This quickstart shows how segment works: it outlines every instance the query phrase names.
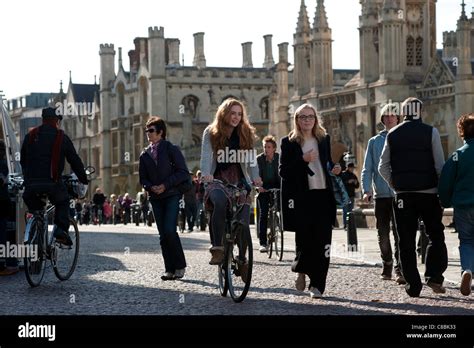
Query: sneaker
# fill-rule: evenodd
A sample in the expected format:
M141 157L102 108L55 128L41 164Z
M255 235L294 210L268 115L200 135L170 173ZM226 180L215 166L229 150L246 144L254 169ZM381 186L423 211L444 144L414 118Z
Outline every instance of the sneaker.
M175 270L174 277L178 279L182 279L184 277L185 273L185 268L181 269L179 269Z
M68 233L56 226L55 227L53 233L54 236L57 242L64 245L68 246L72 246L74 244L73 243Z
M219 265L223 262L224 258L224 247L218 246L220 247L212 247L211 246L210 251L212 255L211 259L209 262L210 265Z
M433 281L429 281L425 284L432 289L434 293L446 293L446 289L444 288L442 284L431 282Z
M406 283L406 282L405 278L401 275L397 275L396 279L396 283L400 285L405 285Z
M388 274L381 274L380 277L382 280L391 280L392 278L392 276Z
M304 273L298 273L298 275L295 281L295 286L298 291L304 291L306 286L305 275Z
M462 295L467 296L469 296L471 293L472 281L472 272L469 270L465 270L462 275L461 282L460 290Z
M169 280L173 280L175 279L175 275L174 274L170 272L168 272L164 273L161 277L161 279L165 281Z
M263 245L261 245L259 249L260 252L262 253L266 253L268 250L267 246Z
M312 298L322 298L322 294L321 293L318 289L314 287L310 287L309 290L311 299Z

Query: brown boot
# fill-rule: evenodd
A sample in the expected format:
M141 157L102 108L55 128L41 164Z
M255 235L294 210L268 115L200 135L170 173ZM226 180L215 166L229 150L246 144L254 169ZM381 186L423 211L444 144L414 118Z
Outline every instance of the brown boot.
M220 246L215 246L217 247L212 247L211 246L210 251L212 255L211 259L209 262L210 265L219 265L223 262L224 258L224 247Z

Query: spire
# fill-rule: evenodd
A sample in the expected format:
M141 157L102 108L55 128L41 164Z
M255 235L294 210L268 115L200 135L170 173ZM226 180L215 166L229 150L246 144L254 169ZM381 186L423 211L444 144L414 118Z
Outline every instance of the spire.
M324 0L317 0L317 5L316 12L314 20L313 28L329 28L327 16L324 3Z
M462 0L462 5L461 3L462 11L461 15L460 20L464 20L467 21L468 19L467 15L466 14L465 7L466 5L464 0Z
M61 79L60 82L60 93L63 94L63 83Z
M70 69L69 74L69 83L72 83L72 73Z
M123 48L119 47L118 52L119 53L118 57L119 69L122 68L123 70L122 59L122 49Z
M310 25L309 21L306 7L305 2L304 0L301 0L301 2L298 20L297 24L296 33L310 33Z

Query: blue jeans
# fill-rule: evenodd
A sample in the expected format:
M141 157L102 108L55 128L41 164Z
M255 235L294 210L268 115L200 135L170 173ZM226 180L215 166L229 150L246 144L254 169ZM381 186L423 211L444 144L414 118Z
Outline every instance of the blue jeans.
M474 206L467 208L454 208L454 220L456 228L460 242L459 249L460 253L461 271L468 270L474 271Z
M160 243L165 266L165 272L174 273L177 269L182 269L186 267L186 263L184 254L180 239L176 231L180 195L174 195L164 198L155 200L151 200L154 215L160 237Z

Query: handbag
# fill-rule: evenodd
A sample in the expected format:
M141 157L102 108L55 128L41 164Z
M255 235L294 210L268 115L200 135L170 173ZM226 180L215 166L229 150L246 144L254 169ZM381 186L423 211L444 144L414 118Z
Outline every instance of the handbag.
M182 194L183 194L191 190L194 186L192 182L190 174L188 172L187 178L183 181L180 183L175 185L175 188ZM172 157L169 150L169 145L168 147L168 155L170 159L170 163L172 167L176 170L176 168L175 163L171 159Z

